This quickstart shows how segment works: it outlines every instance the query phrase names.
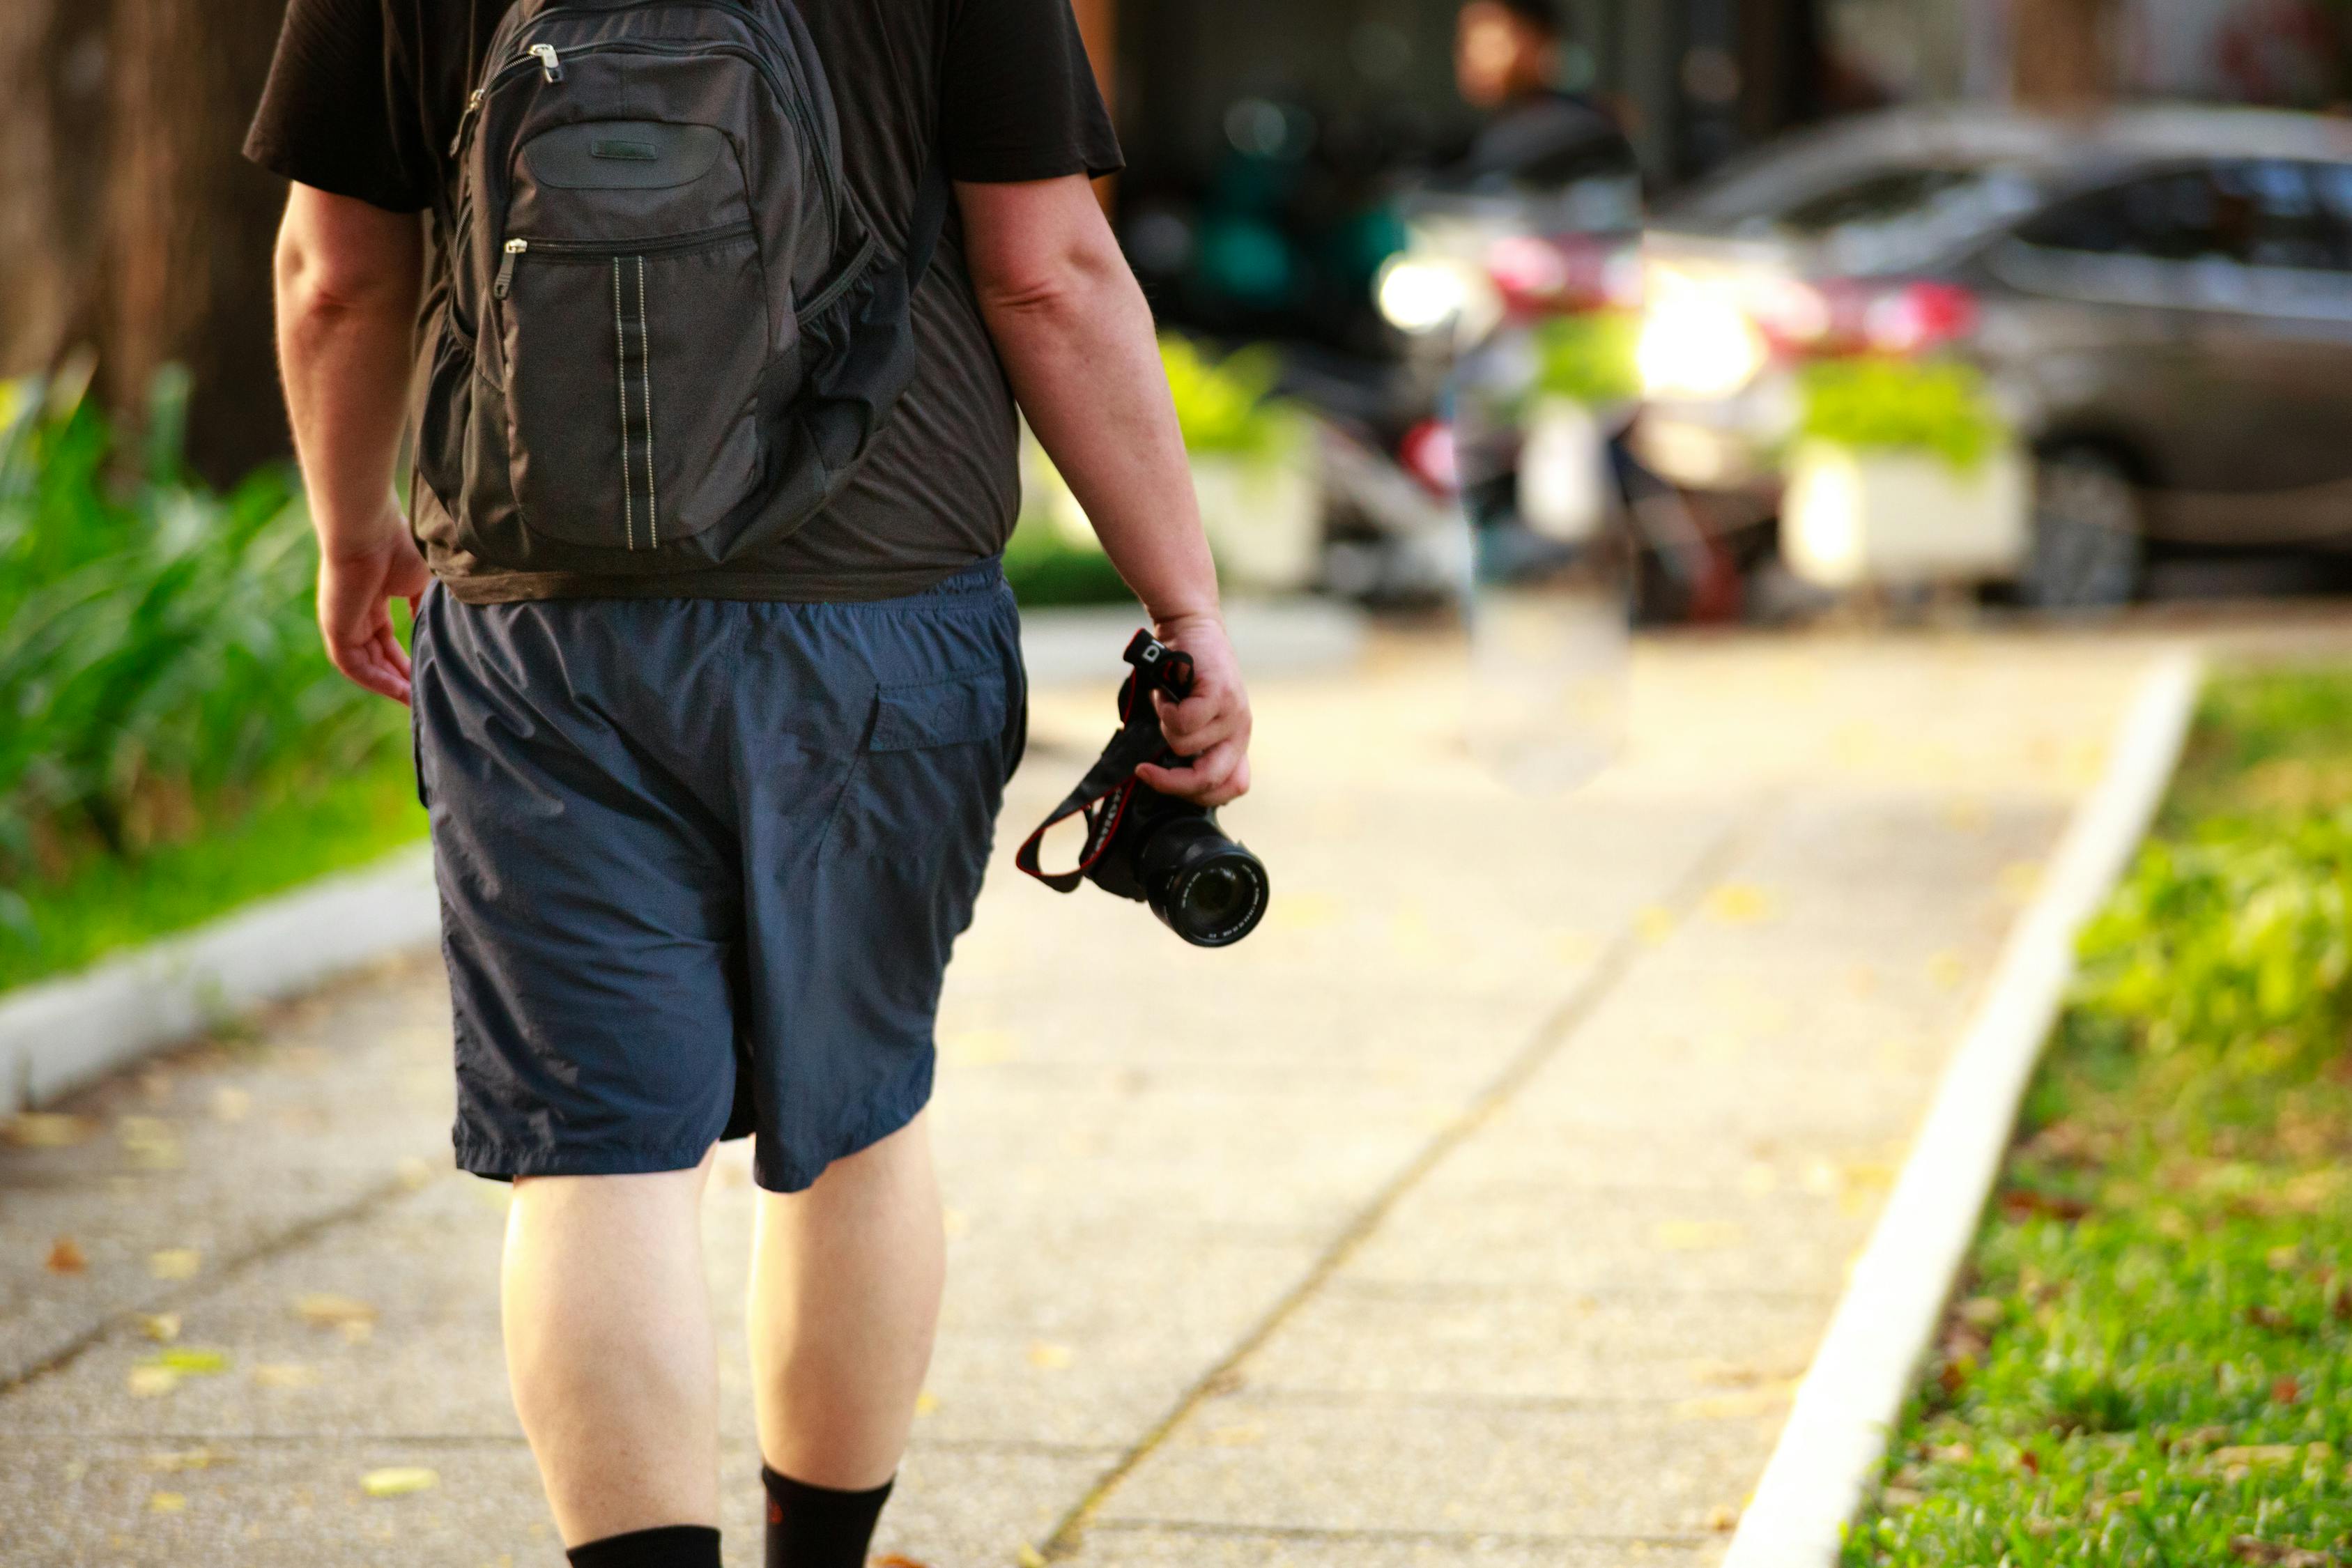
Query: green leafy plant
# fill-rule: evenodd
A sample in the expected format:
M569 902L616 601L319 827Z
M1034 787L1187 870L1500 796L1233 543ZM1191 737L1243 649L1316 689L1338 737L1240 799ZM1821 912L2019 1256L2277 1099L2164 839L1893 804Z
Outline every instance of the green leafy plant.
M1918 361L1882 355L1821 360L1805 365L1799 374L1802 402L1799 436L1856 450L1913 451L1932 454L1958 471L1972 470L2006 438L2007 428L1978 370L1955 361Z
M1549 318L1534 329L1533 344L1537 363L1534 390L1538 395L1561 397L1591 408L1628 402L1639 396L1641 385L1636 361L1639 319L1621 311L1593 311Z
M311 606L316 550L289 471L273 466L222 496L187 477L179 461L187 380L175 372L158 378L141 447L125 443L85 395L88 373L8 384L0 395L0 936L32 942L35 899L94 856L126 860L193 835L299 775L323 780L351 773L399 742L399 710L351 687L333 671L319 642Z
M1160 339L1161 356L1185 446L1193 456L1217 456L1250 460L1284 460L1291 456L1307 435L1304 417L1291 404L1272 395L1279 372L1278 359L1270 348L1251 345L1213 360L1192 341L1171 335Z

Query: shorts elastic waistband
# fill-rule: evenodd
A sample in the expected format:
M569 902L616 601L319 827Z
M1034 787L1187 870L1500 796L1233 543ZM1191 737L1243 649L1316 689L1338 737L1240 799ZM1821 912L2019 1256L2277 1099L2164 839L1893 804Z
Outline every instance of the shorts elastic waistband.
M917 599L991 591L1003 581L1002 556L998 553L982 557L930 587L908 597Z

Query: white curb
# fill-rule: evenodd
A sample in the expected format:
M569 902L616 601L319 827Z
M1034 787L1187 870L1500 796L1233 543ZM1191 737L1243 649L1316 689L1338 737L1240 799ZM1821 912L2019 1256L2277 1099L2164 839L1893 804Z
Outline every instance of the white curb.
M2104 776L2077 809L2039 892L2012 931L1980 1005L1948 1067L1896 1184L1850 1279L1724 1561L1724 1568L1828 1568L1839 1559L1844 1529L1862 1502L1969 1247L2011 1137L2021 1099L2061 1006L2073 970L2075 935L2123 873L2169 782L2201 683L2198 658L2182 651L2164 657L2145 678L2119 729Z
M0 997L0 1116L49 1103L158 1048L184 1041L221 1020L259 1005L294 995L389 953L436 941L439 913L429 850L420 845L360 871L331 876L66 978L38 984Z

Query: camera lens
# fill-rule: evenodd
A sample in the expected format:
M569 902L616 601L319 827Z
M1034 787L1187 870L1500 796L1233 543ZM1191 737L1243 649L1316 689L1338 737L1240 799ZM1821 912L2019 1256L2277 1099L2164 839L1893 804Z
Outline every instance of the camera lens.
M1240 941L1255 926L1265 907L1269 889L1262 864L1242 847L1226 839L1223 847L1183 868L1174 879L1165 900L1153 900L1153 908L1178 934L1198 946L1223 946Z
M1243 874L1229 865L1212 865L1183 881L1179 895L1179 904L1187 923L1212 929L1223 925L1241 910L1253 890Z
M1245 848L1223 834L1208 810L1188 805L1163 816L1143 834L1135 854L1136 878L1142 894L1156 915L1188 942L1210 948L1239 942L1254 929L1265 910L1270 888L1264 865Z

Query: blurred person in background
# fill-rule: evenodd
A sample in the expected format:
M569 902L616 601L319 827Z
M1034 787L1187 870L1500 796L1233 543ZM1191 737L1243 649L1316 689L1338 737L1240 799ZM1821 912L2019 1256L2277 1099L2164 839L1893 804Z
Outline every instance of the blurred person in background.
M1565 23L1554 0L1471 0L1457 15L1454 58L1457 89L1465 101L1489 117L1464 156L1447 174L1447 184L1474 186L1504 184L1554 189L1598 175L1633 174L1636 166L1632 148L1612 116L1591 100L1560 86L1567 38Z
M507 7L479 0L293 0L247 153L292 183L277 252L278 342L288 403L321 551L317 608L329 651L345 676L413 709L456 1014L458 1163L514 1185L502 1279L508 1376L567 1553L579 1568L719 1568L719 1386L698 1211L719 1141L752 1134L760 1197L747 1314L771 1568L860 1568L903 1450L930 1352L944 1270L941 1211L923 1114L935 1067L934 1016L950 943L971 916L1003 786L1022 749L1025 702L1013 605L998 561L1015 518L1017 403L1165 640L1195 659L1193 696L1162 709L1166 738L1190 763L1138 771L1154 788L1213 805L1247 789L1248 714L1149 311L1088 183L1122 162L1067 0L837 1L804 12L837 109L846 193L882 229L951 205L942 242L911 290L912 383L853 480L793 533L700 571L654 577L523 569L453 545L444 525L465 497L394 487L414 355L443 342L455 268L442 247L468 90L490 69L562 81L553 45L484 61ZM608 385L625 351L614 261L614 334L562 333ZM592 176L548 164L583 189L655 188L673 173ZM583 443L597 458L629 442L626 380L614 426ZM659 162L658 143L613 138L593 157ZM386 608L394 597L417 606L413 664ZM665 419L694 416L692 380L674 380ZM651 390L645 390L646 520L653 512ZM649 340L639 256L636 341Z

